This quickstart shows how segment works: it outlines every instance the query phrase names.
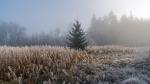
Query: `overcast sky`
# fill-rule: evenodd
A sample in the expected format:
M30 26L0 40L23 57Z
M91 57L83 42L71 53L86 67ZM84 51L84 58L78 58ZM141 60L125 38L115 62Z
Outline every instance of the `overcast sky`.
M102 16L103 16L111 11L113 11L118 15L126 14L129 15L131 11L133 15L137 17L144 18L150 18L150 0L0 0L0 20L2 21L9 22L13 22L21 25L25 27L31 32L34 32L50 31L50 30L55 28L59 28L63 29L69 27L74 20L78 19L83 25L83 27L88 27L92 16L93 16L94 13L97 17Z

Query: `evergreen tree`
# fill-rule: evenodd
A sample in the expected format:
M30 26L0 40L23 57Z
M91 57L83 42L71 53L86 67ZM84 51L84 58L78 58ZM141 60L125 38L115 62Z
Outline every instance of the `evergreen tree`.
M73 25L73 27L71 31L70 30L68 37L67 38L68 42L67 40L67 45L71 48L79 50L78 49L84 50L85 48L88 44L85 33L81 27L81 23L80 25L79 21L76 21Z

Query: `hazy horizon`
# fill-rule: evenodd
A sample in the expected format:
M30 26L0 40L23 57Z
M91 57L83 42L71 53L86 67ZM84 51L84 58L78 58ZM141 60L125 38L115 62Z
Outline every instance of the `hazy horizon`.
M1 0L0 3L0 12L1 10L0 17L0 21L9 22L13 22L22 26L26 28L29 33L44 32L49 32L54 29L57 28L61 28L61 30L63 30L69 27L73 22L73 21L77 19L82 23L83 27L84 28L88 28L90 24L91 19L93 15L99 17L107 15L110 11L112 11L118 16L125 14L128 15L132 14L134 17L143 18L150 18L150 10L149 12L150 7L150 5L149 7L150 1L148 0L102 0L63 0L59 1L55 0L11 0Z

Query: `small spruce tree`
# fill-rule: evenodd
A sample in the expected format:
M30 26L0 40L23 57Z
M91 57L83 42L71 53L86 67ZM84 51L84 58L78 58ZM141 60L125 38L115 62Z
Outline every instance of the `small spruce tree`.
M73 25L73 27L71 31L70 31L68 36L67 37L67 45L71 48L78 50L79 49L84 50L85 48L88 44L86 37L86 35L82 28L81 27L81 23L80 25L79 21L76 21Z

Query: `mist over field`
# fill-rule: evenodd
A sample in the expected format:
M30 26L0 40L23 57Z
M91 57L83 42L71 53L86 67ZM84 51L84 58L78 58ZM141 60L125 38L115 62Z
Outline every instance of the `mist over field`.
M145 1L139 0L131 0L133 1L127 0L116 0L112 1L106 0L85 0L79 1L81 0L71 1L67 0L61 1L53 1L55 0L49 1L47 0L43 1L38 0L28 1L22 1L18 0L12 1L6 1L2 0L0 4L0 12L1 10L0 17L0 31L2 32L0 38L1 39L0 44L3 45L44 45L48 44L49 45L65 45L65 39L68 32L70 31L75 20L79 20L81 23L81 25L84 30L88 35L89 40L90 44L97 45L114 45L137 46L149 46L150 44L149 34L150 20L149 11L146 9L150 8L148 3L150 3L148 0L143 0ZM38 39L40 41L36 44L35 41L37 42ZM23 42L19 41L21 40L25 40ZM44 42L40 40L45 40ZM15 43L13 43L9 42L11 41ZM22 43L17 43L17 42L21 42ZM63 39L58 39L61 38Z
M112 12L110 12L107 16L103 17L99 17L93 16L90 27L89 26L88 34L91 39L95 44L102 45L110 44L114 45L118 45L135 46L149 46L150 42L149 35L150 37L150 32L149 34L150 28L150 19L142 19L137 18L132 15L129 16L123 15L119 18Z
M83 28L87 35L90 45L115 45L134 46L150 46L150 38L149 40L150 32L149 34L150 28L150 19L145 19L141 18L141 19L134 16L132 14L128 16L127 15L123 15L120 17L118 17L112 10L110 13L105 16L101 17L98 17L94 15L93 16L92 18L88 18L91 20L89 26L85 28L81 23L81 27ZM18 24L13 22L1 22L0 27L0 41L1 39L0 44L3 45L13 45L11 46L20 45L20 46L27 45L51 45L66 46L65 42L68 32L71 30L72 26L73 23L67 25L71 28L61 29L62 28L49 29L52 31L46 32L32 33L30 34L26 31L29 31L29 29Z
M150 10L150 0L0 0L0 84L150 84Z

